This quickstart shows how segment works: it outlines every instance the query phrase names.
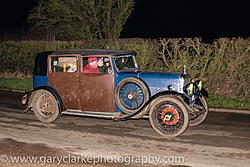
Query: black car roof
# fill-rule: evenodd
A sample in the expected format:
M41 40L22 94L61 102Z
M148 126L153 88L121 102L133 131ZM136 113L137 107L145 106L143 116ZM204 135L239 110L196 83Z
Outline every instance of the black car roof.
M133 54L137 53L134 51L118 50L99 49L98 49L80 49L76 50L64 50L48 51L39 53L38 55L44 56L47 55L55 55L72 54L89 55L110 55L115 56L129 54Z
M39 75L46 76L47 74L47 59L49 55L56 55L71 54L90 55L110 55L115 56L124 55L128 55L132 54L135 55L136 53L135 51L117 50L98 49L80 49L78 50L63 50L49 51L41 52L36 55L35 64L35 68L34 73L35 75Z

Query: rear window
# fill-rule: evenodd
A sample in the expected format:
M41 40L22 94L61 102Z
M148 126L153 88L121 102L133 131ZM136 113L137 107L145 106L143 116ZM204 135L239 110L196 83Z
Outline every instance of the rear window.
M43 53L42 54L38 54L36 57L35 63L34 74L34 75L45 76L47 75L47 61L48 55Z

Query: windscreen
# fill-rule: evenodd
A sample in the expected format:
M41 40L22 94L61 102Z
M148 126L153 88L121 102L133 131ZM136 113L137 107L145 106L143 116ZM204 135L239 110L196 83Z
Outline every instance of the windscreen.
M117 71L125 71L129 70L128 71L137 69L138 67L137 62L136 64L135 56L133 55L121 55L123 56L118 56L114 58L116 65Z

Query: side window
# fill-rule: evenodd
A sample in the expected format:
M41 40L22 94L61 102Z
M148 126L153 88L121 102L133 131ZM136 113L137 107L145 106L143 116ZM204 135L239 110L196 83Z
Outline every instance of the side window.
M82 60L83 68L82 72L85 74L92 73L104 73L109 74L113 71L112 70L110 62L110 59L107 57L83 57Z
M51 57L51 68L52 72L76 72L77 70L77 58L75 57Z
M116 57L114 58L116 65L118 71L124 70L132 68L137 68L136 62L134 61L134 57L130 55L124 55L126 56L122 56Z

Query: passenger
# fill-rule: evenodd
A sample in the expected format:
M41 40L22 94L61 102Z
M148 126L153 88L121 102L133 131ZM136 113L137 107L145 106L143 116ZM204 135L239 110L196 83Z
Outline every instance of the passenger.
M100 58L97 63L98 69L100 73L105 73L105 69L104 65L103 60L104 59Z
M89 57L88 60L88 64L84 67L83 72L84 74L93 73L100 73L98 69L98 66L97 57Z

